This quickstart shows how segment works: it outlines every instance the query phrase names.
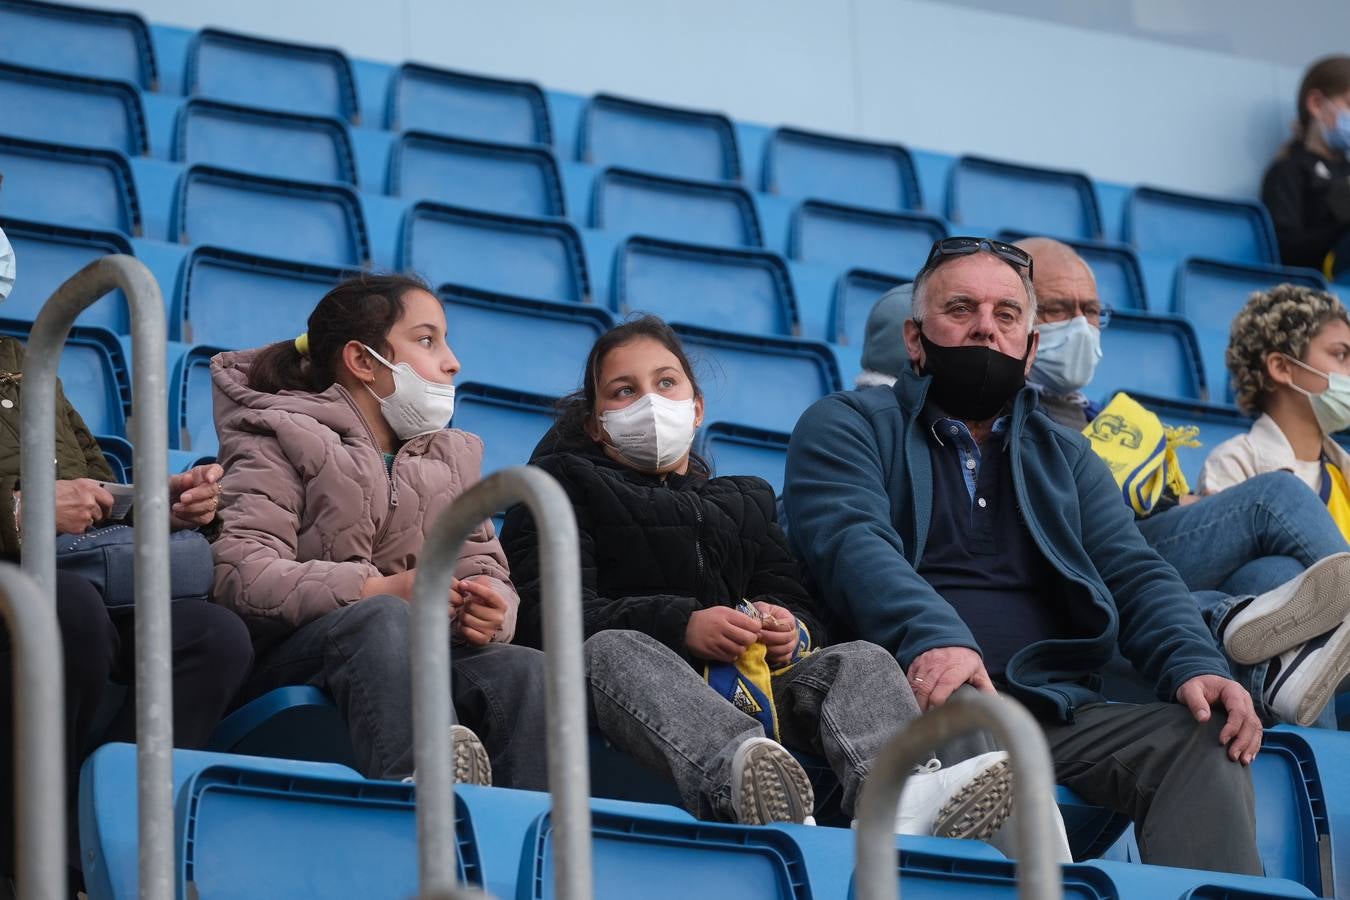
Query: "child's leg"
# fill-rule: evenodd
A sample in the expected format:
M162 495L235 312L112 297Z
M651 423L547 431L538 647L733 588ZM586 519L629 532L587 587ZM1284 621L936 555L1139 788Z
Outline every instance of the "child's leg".
M535 790L547 790L544 654L536 649L508 644L489 644L482 647L455 645L452 651L452 688L455 716L479 736L490 757L494 785Z
M895 658L884 649L863 640L824 648L802 659L790 669L775 676L773 684L780 734L785 744L825 756L843 787L842 812L851 816L872 760L886 743L905 724L920 715L916 700Z
M731 797L732 764L737 748L749 738L764 736L759 722L738 710L709 686L684 658L643 632L614 630L601 632L586 640L585 651L592 704L600 731L617 747L676 783L685 807L698 818L735 820Z

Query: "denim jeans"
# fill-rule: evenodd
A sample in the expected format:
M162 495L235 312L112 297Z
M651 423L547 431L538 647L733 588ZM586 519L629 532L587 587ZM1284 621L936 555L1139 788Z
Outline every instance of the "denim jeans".
M1250 596L1268 591L1302 573L1306 568L1324 557L1350 549L1317 493L1291 473L1282 471L1260 475L1190 505L1178 507L1140 521L1138 527L1148 543L1175 568L1190 589L1217 641L1221 625L1235 606ZM1263 718L1271 719L1262 699L1267 663L1234 667L1234 677L1250 691ZM1334 727L1334 711L1329 719Z
M765 736L762 726L709 687L686 659L642 632L611 630L594 634L585 645L592 711L602 733L618 748L675 782L685 807L698 818L732 820L731 787L732 760L739 745L749 738ZM894 656L876 645L860 641L820 649L772 678L781 742L787 747L823 755L842 784L842 811L850 817L871 762L887 740L919 714L916 701Z
M387 595L368 598L333 611L297 630L259 659L249 693L255 695L284 685L309 684L329 690L347 723L359 769L369 778L397 779L413 774L412 686L409 659L411 608L404 599ZM543 653L537 650L509 644L491 644L481 647L457 645L452 650L452 715L479 735L492 761L494 785L546 790Z

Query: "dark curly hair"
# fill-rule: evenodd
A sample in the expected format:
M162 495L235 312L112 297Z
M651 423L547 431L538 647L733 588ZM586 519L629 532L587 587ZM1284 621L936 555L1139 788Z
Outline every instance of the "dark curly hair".
M1254 292L1232 323L1225 361L1233 382L1237 405L1245 411L1255 414L1262 412L1263 397L1275 387L1267 377L1265 359L1271 353L1281 353L1302 361L1312 339L1331 321L1350 322L1346 310L1337 297L1327 292L1293 284L1281 284L1267 291Z

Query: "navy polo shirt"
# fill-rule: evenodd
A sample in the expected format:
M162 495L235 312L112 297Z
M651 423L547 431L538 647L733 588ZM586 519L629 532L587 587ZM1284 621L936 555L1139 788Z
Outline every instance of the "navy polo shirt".
M1012 655L1031 643L1065 636L1066 615L1062 583L1027 529L1017 503L1007 444L1008 416L997 419L982 448L962 421L946 417L930 404L922 412L929 440L933 477L933 513L918 574L956 611L976 639L991 677L1001 678Z

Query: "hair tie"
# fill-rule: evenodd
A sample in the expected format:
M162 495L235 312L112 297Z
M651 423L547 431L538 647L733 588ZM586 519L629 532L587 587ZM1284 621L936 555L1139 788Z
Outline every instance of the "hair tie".
M308 333L306 332L297 337L294 341L295 350L303 356L309 356L309 342Z

